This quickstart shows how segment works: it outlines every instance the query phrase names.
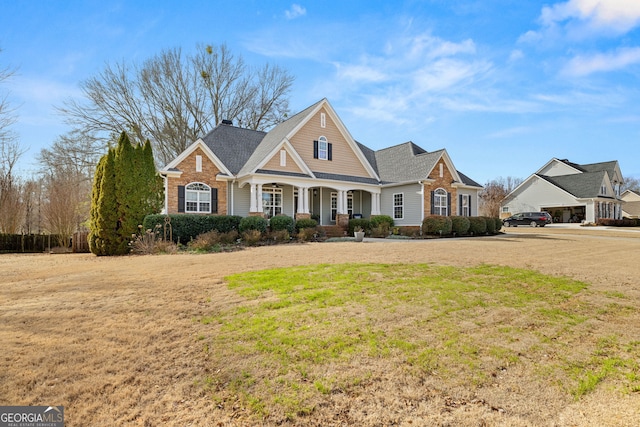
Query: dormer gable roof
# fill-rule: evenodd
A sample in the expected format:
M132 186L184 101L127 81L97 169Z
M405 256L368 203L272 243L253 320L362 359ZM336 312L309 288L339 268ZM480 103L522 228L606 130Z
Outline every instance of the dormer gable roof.
M371 178L379 180L376 170L369 162L360 148L360 144L355 141L335 111L326 98L321 100L276 126L267 133L264 138L239 172L240 176L253 173L257 170L264 159L286 140L291 140L294 135L322 108L327 112L348 144Z

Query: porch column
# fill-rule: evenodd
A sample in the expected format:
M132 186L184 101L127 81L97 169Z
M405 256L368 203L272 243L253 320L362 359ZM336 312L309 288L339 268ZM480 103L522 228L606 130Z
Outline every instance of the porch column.
M257 184L257 189L256 200L257 208L256 212L263 212L262 199L262 184Z
M348 214L348 192L346 191L342 191L342 213L344 214Z
M298 195L298 202L296 208L296 213L305 213L306 192L306 188L302 187L297 187Z
M336 212L337 214L341 214L344 213L343 210L343 192L342 190L338 190L337 195L337 201Z
M380 215L380 193L371 193L371 204L372 202L371 211L371 215Z
M257 212L257 188L256 184L251 184L250 187L250 212Z
M308 214L310 213L310 191L311 191L308 187L304 187L303 190L304 196L303 213Z

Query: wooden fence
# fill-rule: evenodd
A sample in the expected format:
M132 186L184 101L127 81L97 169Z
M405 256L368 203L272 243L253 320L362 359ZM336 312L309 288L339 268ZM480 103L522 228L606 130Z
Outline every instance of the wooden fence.
M35 253L50 252L55 249L59 249L58 236L49 234L0 234L0 253ZM72 244L70 249L74 252L89 252L88 239L88 232L75 232L72 238Z

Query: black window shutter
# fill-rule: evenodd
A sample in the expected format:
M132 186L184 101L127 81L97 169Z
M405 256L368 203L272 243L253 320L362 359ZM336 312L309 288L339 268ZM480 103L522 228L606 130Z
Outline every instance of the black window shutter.
M328 143L327 146L328 144L328 160L331 161L332 159L332 143Z
M318 142L319 141L315 140L313 142L313 157L314 159L318 159Z
M459 215L463 215L463 195L459 195L459 199L458 208Z
M185 212L185 186L178 186L178 212Z
M211 188L211 212L214 213L218 213L218 189L216 188Z
M430 194L430 199L431 197L430 204L430 212L432 216L435 212L435 205L434 207L435 201L435 195L434 191L431 191Z
M468 216L472 216L472 198L469 194L468 199L468 212L469 210Z
M447 216L451 216L451 193L447 192Z

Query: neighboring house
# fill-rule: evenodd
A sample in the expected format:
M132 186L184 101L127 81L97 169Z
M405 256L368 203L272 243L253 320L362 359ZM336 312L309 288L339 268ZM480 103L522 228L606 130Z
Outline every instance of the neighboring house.
M165 213L195 213L248 216L257 215L269 218L279 213L298 218L316 218L321 225L347 225L349 218L363 216L390 215L398 226L419 226L425 216L434 214L476 216L481 185L457 171L445 149L429 153L411 142L375 151L355 141L328 101L323 99L266 132L238 128L226 121L195 142L160 171L165 179Z
M622 214L624 218L635 219L640 218L640 194L631 190L626 190L621 194L621 199L625 202L622 209Z
M577 164L564 159L553 158L503 199L501 216L505 217L512 214L529 211L545 211L550 213L556 222L583 222L594 223L601 218L609 218L618 219L622 218L622 209L624 202L621 198L620 190L623 183L623 178L617 161L589 164Z

